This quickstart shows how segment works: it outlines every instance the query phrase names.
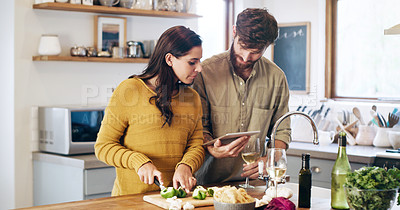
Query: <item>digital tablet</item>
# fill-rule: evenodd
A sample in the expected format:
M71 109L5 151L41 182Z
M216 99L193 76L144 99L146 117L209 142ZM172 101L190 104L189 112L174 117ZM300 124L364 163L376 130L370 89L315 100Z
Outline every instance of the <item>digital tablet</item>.
M261 133L259 132L261 131L246 131L248 132L244 132L230 133L226 134L220 137L214 139L208 142L203 144L203 146L211 145L212 144L219 139L225 144L227 144L240 137L245 136L250 136Z

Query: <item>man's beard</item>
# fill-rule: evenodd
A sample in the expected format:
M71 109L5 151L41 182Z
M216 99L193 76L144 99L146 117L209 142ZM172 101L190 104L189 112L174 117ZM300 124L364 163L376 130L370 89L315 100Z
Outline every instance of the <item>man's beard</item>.
M258 60L258 59L255 61L247 61L246 64L244 64L238 63L239 57L235 52L234 47L232 42L230 53L230 58L233 66L235 70L243 70L248 69L253 67L254 65Z

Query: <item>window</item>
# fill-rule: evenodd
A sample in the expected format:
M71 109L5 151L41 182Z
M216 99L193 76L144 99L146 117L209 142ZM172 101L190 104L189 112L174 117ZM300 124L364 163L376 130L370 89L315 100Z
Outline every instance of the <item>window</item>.
M327 18L326 31L327 35L326 56L326 96L329 98L351 98L389 100L400 100L400 35L384 35L384 30L400 23L400 1L396 0L327 0Z
M201 37L203 41L203 60L217 54L221 53L229 48L230 42L230 32L232 29L232 19L233 0L202 0L196 2L197 13L202 16L198 22L198 32Z

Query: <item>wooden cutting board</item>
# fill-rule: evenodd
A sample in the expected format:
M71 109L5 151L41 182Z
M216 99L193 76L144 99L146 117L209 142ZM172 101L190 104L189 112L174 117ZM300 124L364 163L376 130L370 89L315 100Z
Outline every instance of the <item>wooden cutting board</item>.
M182 200L182 206L187 202L191 203L192 205L196 207L205 206L212 206L213 204L213 198L211 197L206 197L206 199L204 200L199 200L192 198L192 193L190 193L184 198L177 198ZM155 194L153 195L147 195L143 196L143 200L147 202L158 206L162 208L167 209L169 208L170 203L167 202L165 198L161 197L161 195L159 194Z

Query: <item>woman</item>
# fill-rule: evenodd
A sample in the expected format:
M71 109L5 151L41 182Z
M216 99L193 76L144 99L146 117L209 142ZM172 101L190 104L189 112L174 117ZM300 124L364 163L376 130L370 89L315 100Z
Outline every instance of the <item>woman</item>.
M193 177L193 173L200 167L204 159L203 139L201 118L202 114L200 96L192 89L188 87L201 70L200 61L202 54L201 39L196 33L183 26L175 26L165 31L158 40L148 65L141 75L133 75L128 79L122 82L115 90L108 104L95 146L95 153L98 159L108 164L116 167L116 178L112 192L113 196L119 195L143 193L160 189L154 183L154 176L166 186L183 187L187 192L196 185L196 181Z

